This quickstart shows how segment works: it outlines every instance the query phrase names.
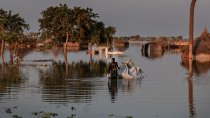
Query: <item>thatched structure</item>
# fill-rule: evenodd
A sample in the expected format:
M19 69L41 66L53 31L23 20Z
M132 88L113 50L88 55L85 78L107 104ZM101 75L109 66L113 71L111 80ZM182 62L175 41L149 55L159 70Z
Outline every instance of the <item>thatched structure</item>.
M205 27L203 32L201 33L200 37L198 37L195 41L194 39L193 48L193 54L195 57L194 59L198 61L203 62L210 61L210 36L208 31L206 27ZM182 52L182 59L188 58L189 54L189 47L187 46L185 47L184 48Z

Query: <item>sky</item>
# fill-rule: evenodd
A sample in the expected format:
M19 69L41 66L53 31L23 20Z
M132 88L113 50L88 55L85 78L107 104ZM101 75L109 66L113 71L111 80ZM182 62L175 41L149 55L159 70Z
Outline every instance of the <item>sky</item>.
M117 29L116 36L125 36L138 35L146 37L149 36L156 36L154 37L163 36L177 36L181 35L188 38L189 26L189 11L191 0L0 0L0 8L1 8L7 11L12 10L12 14L19 13L21 17L25 19L26 23L30 24L30 29L28 32L39 32L39 26L38 19L41 18L41 12L51 6L57 6L61 3L62 4L66 3L69 7L80 6L84 8L88 7L93 9L93 12L99 14L99 21L103 21L106 26L112 26ZM197 0L195 9L194 36L199 36L203 30L205 25L206 25L210 32L210 0Z

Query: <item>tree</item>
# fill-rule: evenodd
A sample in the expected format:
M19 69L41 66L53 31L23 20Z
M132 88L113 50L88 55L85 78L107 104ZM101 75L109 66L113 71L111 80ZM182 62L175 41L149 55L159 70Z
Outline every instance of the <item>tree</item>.
M83 8L79 7L69 8L65 3L64 5L60 4L60 6L54 7L50 7L43 11L42 12L42 17L39 21L40 25L40 30L41 30L46 33L47 33L48 38L49 37L53 36L59 43L64 42L66 38L66 34L68 31L69 36L69 40L73 42L78 41L79 43L88 42L97 43L108 39L111 38L112 34L106 34L108 36L105 36L105 32L106 29L103 22L99 22L95 19L99 17L98 14L94 13L92 9L90 8ZM107 33L112 33L108 31Z
M23 34L24 29L29 29L29 25L25 23L24 19L19 16L19 14L16 14L12 15L11 12L10 10L7 18L6 27L5 26L8 35L7 40L8 42L12 43L13 41L17 41L18 37L22 34Z
M5 28L6 20L7 12L2 9L0 9L0 38L2 43L1 44L1 51L2 63L4 63L4 42L5 32Z
M103 37L102 33L103 33L105 28L104 27L104 23L102 22L98 22L96 21L95 23L91 24L91 28L87 31L85 35L89 38L86 38L89 40L87 41L91 43L90 44L94 43L99 44L101 39L102 39L102 35Z
M101 22L95 22L92 26L88 33L89 38L88 38L89 40L87 41L94 43L99 44L103 43L101 44L106 43L111 43L113 38L114 33L115 35L116 29L114 27L110 26L106 28L104 25L105 25L104 23L100 21Z
M74 22L72 23L74 23L75 39L77 41L82 42L80 41L85 41L87 37L86 35L90 30L94 30L95 29L91 29L94 27L90 27L94 25L96 21L95 18L98 18L98 14L93 13L93 10L90 8L84 8L86 9L79 7L74 7L73 12Z
M109 43L111 43L113 38L114 33L115 35L116 29L113 27L110 26L105 29L105 33L106 41Z
M65 40L66 32L70 32L68 33L72 34L72 29L73 25L72 23L73 21L72 12L65 3L63 6L61 3L60 6L56 7L51 7L47 8L47 10L42 11L42 17L43 18L39 19L40 26L40 30L43 30L43 32L47 33L47 38L54 36L57 42L63 42Z
M13 59L12 54L12 52L15 47L13 47L12 43L18 42L18 40L23 34L24 29L29 29L29 25L25 23L25 20L18 15L20 14L14 14L14 16L10 10L9 12L2 10L4 9L0 9L0 26L1 28L0 37L2 41L2 44L1 53L3 57L4 43L5 41L9 43L10 44L11 60Z

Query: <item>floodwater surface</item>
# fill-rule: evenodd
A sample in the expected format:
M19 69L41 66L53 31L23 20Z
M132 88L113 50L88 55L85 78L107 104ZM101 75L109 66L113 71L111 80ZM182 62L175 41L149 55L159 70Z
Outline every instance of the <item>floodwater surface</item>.
M68 52L68 61L66 64L64 61L62 49L58 48L42 52L31 50L21 54L20 59L21 57L20 65L15 66L11 66L8 64L1 64L0 81L0 118L10 118L14 117L31 118L38 118L47 116L53 118L123 118L127 117L134 118L210 118L209 108L210 110L210 80L209 63L203 64L197 63L193 63L193 76L189 77L187 64L181 60L179 52L173 52L165 51L164 54L157 57L146 57L142 55L141 49L141 45L135 45L131 44L127 49L124 49L125 53L124 56L114 56L119 64L128 59L132 59L134 63L144 71L146 77L139 79L128 80L120 79L116 81L109 81L106 76L108 64L110 60L110 57L91 56L85 53L87 51ZM9 54L5 52L5 60L9 60Z

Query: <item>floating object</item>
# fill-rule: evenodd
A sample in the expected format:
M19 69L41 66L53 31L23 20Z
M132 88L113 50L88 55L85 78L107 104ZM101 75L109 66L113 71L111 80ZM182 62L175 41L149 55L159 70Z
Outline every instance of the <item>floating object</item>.
M123 79L139 79L145 77L146 77L146 76L140 67L136 66L132 60L131 58L130 60L124 61L121 66L118 67L121 69L118 69L118 76ZM110 77L110 75L107 76Z

